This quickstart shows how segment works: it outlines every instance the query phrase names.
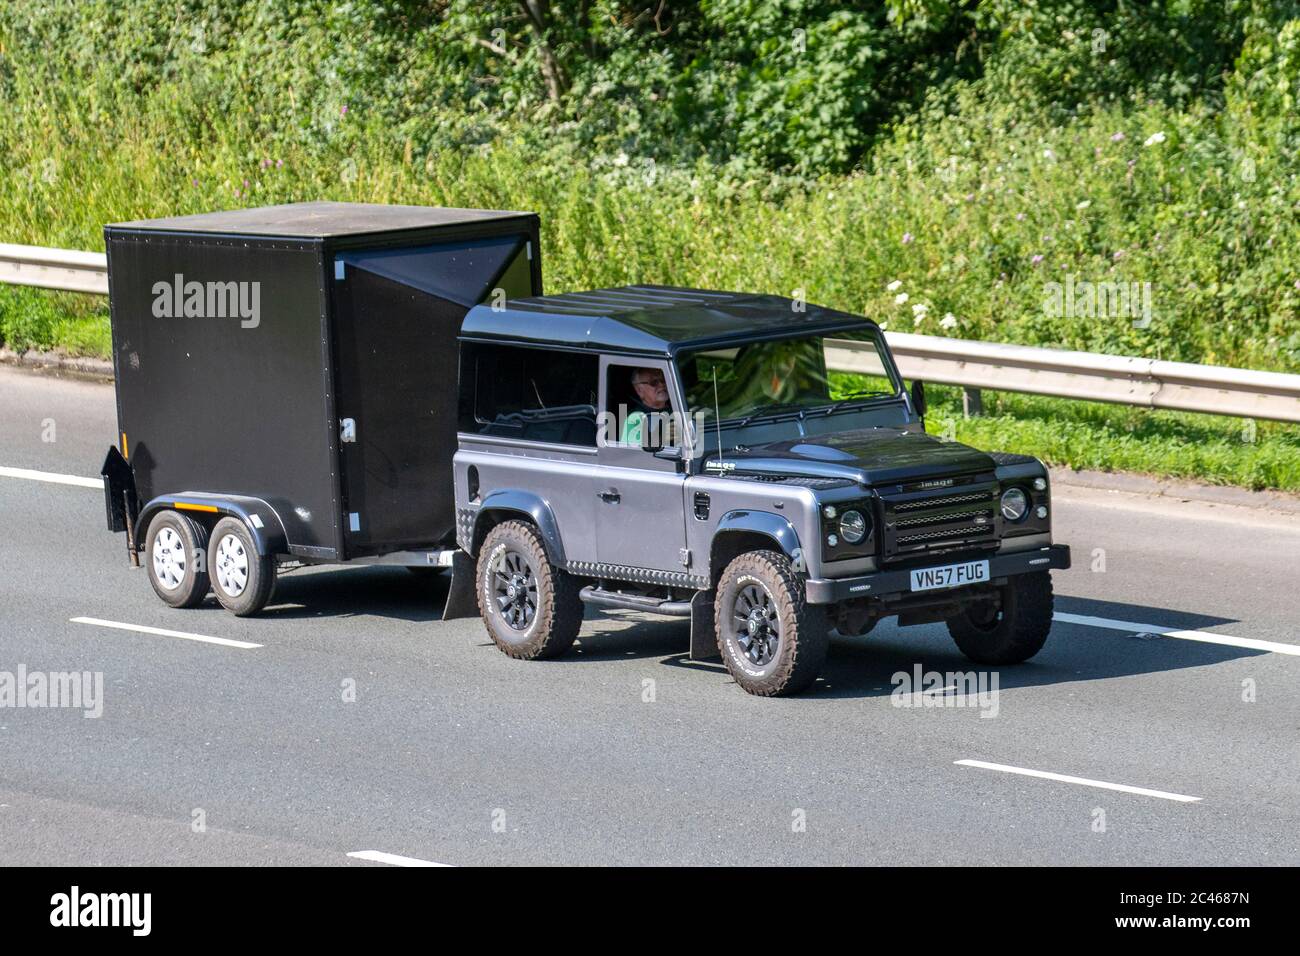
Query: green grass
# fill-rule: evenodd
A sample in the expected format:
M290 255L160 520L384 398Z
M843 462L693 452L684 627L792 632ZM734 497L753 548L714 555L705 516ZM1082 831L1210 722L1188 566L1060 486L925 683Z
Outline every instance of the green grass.
M111 354L111 337L106 297L0 285L0 341L18 351L33 349L64 352L71 355L109 358Z
M1129 471L1216 484L1300 492L1300 426L1216 416L1157 411L1131 407L1006 393L983 392L985 415L975 418L962 418L961 389L935 386L928 388L927 428L932 433L945 434L980 448L1034 455L1052 465L1109 471Z

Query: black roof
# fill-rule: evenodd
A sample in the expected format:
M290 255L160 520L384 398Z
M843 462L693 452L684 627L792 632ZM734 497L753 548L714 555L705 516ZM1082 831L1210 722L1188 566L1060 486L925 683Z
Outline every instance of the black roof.
M772 295L724 292L646 285L508 300L502 308L479 304L467 314L462 327L463 339L496 340L614 352L671 355L680 350L765 338L778 338L875 326L863 317Z
M536 216L527 212L320 201L231 210L111 224L105 228L112 229L261 236L302 239L314 239L441 227Z

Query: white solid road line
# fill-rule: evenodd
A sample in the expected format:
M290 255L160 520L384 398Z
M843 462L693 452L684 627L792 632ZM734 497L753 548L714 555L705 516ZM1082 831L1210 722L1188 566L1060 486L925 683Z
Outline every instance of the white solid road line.
M957 765L997 771L1115 791L1159 798L1186 803L1198 802L1203 798L1113 783L1066 775L974 760L964 759L953 762Z
M447 864L424 860L373 850L347 852L348 857L402 867L451 867L451 864Z
M172 630L86 617L73 617L70 622L124 630L159 636L171 637L243 649L259 648L264 645L254 643Z
M94 488L103 490L103 481L99 478L88 478L72 475L43 472L33 470L0 466L0 477L7 477Z
M1053 615L1053 620L1065 623L1137 633L1148 633L1167 637L1296 656L1300 656L1300 645L1237 637L1198 630L1182 630L1153 625L1058 612Z

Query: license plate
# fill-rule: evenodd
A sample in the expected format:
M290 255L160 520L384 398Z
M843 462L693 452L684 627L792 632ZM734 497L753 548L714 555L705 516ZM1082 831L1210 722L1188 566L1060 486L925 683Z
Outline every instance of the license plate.
M943 566L912 570L910 574L912 592L957 587L989 581L989 561L984 560Z

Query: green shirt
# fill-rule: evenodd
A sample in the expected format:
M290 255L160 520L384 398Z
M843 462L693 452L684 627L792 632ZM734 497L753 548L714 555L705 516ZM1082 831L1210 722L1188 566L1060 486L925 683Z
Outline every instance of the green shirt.
M647 415L640 411L634 411L628 415L625 421L620 439L622 443L641 446L646 424L648 420Z

